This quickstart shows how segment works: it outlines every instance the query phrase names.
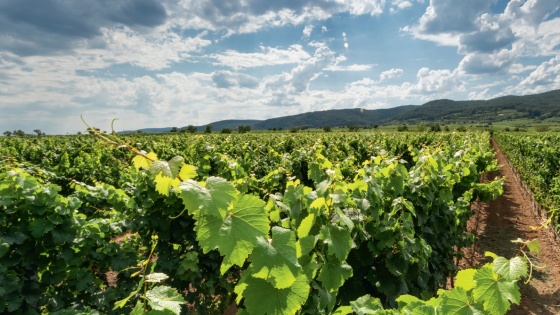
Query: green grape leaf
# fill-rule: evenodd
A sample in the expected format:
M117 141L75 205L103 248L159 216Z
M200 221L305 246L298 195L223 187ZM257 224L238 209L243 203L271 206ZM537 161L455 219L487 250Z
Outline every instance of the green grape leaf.
M436 308L430 305L426 305L419 304L415 305L410 305L404 308L402 313L396 313L394 314L420 315L436 315L438 314Z
M312 228L315 221L315 215L312 213L302 220L297 230L298 238L303 238L307 236Z
M326 201L324 197L319 197L312 202L309 207L311 213L320 214L322 213L323 206L324 208L326 204Z
M248 195L243 195L233 202L232 207L228 209L225 218L209 215L199 215L196 224L197 238L205 253L217 248L221 255L225 256L223 261L222 274L227 270L227 266L235 265L242 266L248 256L257 245L258 239L260 237L266 238L269 231L269 225L268 216L264 208L265 205L263 201L257 197Z
M484 302L484 309L493 314L505 314L509 309L511 305L510 301L516 304L520 303L520 298L519 288L516 284L516 281L509 280L493 272L491 266L485 266L478 270L473 279L478 283L473 292L475 300Z
M289 230L278 227L272 227L272 238L270 241L263 237L258 237L258 245L253 251L249 260L252 262L254 271L253 277L263 279L271 283L275 288L282 289L290 287L296 279L296 276L300 273L301 269L296 256L296 242L295 233Z
M165 176L172 178L174 177L169 165L170 164L166 161L155 161L151 163L149 170L150 173L154 176L161 173L164 177Z
M151 166L152 161L156 161L158 160L157 156L154 152L146 153L146 157L145 157L141 155L136 155L133 159L132 161L134 166L138 169L150 169L150 164Z
M455 284L456 287L460 287L464 289L466 291L468 291L474 288L476 283L474 281L473 277L477 270L470 268L472 269L468 269L460 270L458 273L456 277Z
M160 173L160 174L156 175L154 180L156 184L156 191L165 196L168 196L172 186L173 187L176 188L180 183L179 179L166 176L165 176Z
M204 214L213 215L224 218L225 214L225 208L223 211L223 216L219 209L212 205L212 198L209 190L201 185L197 182L192 180L187 180L182 182L178 187L180 191L180 197L183 201L183 203L189 212L190 215L197 216L204 210Z
M177 315L180 315L181 311L181 305L185 303L183 296L174 288L166 286L157 286L146 292L146 297L148 300L148 304L155 310L163 311L164 310L168 310L172 312Z
M299 239L296 243L296 253L298 258L299 258L305 255L309 254L314 247L316 243L318 238L317 237L312 235L307 236Z
M227 208L230 203L237 197L239 193L233 185L226 180L222 178L216 177L209 177L206 181L206 188L209 190L212 197L213 204L218 208Z
M9 251L10 245L8 243L4 242L2 238L0 238L0 258L1 258ZM0 294L2 294L1 290L0 289Z
M46 233L50 231L54 228L54 226L51 222L41 218L40 218L33 220L29 225L29 230L34 238L39 238Z
M168 166L171 172L172 177L176 177L179 173L182 167L185 163L184 162L184 158L180 156L176 156L169 160L168 162Z
M472 297L468 295L466 291L461 287L457 287L443 293L441 297L442 298L441 305L441 313L444 314L469 315L481 315L485 314L477 305L473 303Z
M537 254L537 255L540 254L540 250L541 250L540 244L537 238L526 243L527 247L529 248L530 252Z
M190 179L196 178L198 175L196 170L196 166L186 164L182 166L180 171L179 174L179 178L184 181Z
M308 297L310 289L307 278L303 273L296 277L296 281L288 288L280 289L276 288L270 283L261 279L251 277L247 277L237 286L241 285L244 287L241 291L244 298L244 304L249 314L288 315L295 314L302 306L306 301ZM239 291L236 286L236 291L239 295Z
M333 314L334 315L344 315L353 314L354 311L353 310L351 306L341 306L335 310Z
M499 257L494 260L494 266L493 271L509 280L517 280L528 275L528 269L527 262L521 257L515 257L509 260L503 257Z
M192 180L187 180L181 183L178 187L181 191L180 196L191 215L197 215L201 213L207 214L225 219L227 209L232 201L236 199L239 193L232 184L221 178L211 177L206 180L206 187L204 187L198 183Z
M414 303L421 302L423 301L414 296L407 294L403 294L396 299L396 302L398 302L399 307L403 307L409 304Z
M330 291L336 290L343 285L345 281L353 275L352 267L345 262L340 263L336 258L331 259L333 260L327 262L322 266L321 270L317 279L321 282L324 288Z
M132 310L130 314L131 315L144 315L144 305L142 301L140 300L138 300L135 306Z
M328 245L328 253L337 257L340 261L344 261L347 257L351 249L352 245L352 239L349 231L342 227L333 224L329 224L321 227L320 234L320 239Z
M350 303L350 304L355 313L359 315L373 314L377 314L383 310L383 306L378 298L373 298L369 295L365 295Z
M145 276L145 282L150 283L159 283L169 278L165 273L152 273Z

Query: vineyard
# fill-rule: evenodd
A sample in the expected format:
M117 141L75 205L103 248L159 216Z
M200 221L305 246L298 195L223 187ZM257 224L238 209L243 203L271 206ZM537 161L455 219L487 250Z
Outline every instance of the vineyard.
M527 253L541 250L537 239L519 240L519 255L505 258L488 252L491 262L477 269L459 270L457 263L464 255L462 249L472 245L476 237L466 232L473 202L487 202L503 194L503 177L481 182L481 175L498 169L488 133L360 133L237 134L93 135L46 137L0 137L0 313L29 314L220 314L234 310L241 314L503 314L520 301L518 280L530 277L533 266ZM551 224L557 226L560 185L558 135L499 134L495 137L547 213ZM451 281L452 289L441 290Z
M544 134L540 133L525 134L521 136L503 133L497 135L496 140L499 144L502 151L506 154L524 182L534 194L535 198L539 205L539 211L543 211L542 215L550 218L556 229L556 233L560 235L560 135L553 133Z

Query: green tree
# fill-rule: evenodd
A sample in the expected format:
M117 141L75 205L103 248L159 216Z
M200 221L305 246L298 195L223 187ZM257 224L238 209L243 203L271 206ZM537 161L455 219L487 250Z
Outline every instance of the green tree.
M350 125L349 127L348 125L348 130L351 132L355 132L359 131L360 127L359 129L359 126L355 125Z
M212 125L208 125L205 127L205 131L203 132L208 133L212 133L212 127L213 129Z
M6 136L11 136L12 134L12 132L10 131L5 131L3 134Z
M170 131L170 132L174 132L174 133L178 132L178 128L176 127L172 127Z
M238 128L238 132L241 133L247 133L251 131L252 129L253 128L249 125L240 125Z
M37 135L38 136L44 135L44 133L42 133L40 129L35 129L34 131Z
M197 128L196 127L192 125L188 125L186 128L186 132L189 133L195 133L197 132Z
M221 133L226 134L231 134L232 132L233 131L229 128L223 128L221 131Z
M328 126L326 126L323 128L324 132L331 132L332 131L332 127Z
M12 135L17 136L24 136L25 134L25 132L21 130L14 130L12 133Z

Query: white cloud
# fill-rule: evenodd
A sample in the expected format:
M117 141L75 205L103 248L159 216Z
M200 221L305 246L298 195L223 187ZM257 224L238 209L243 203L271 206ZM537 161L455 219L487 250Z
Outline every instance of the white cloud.
M504 73L508 72L510 66L514 63L515 57L511 50L504 49L499 52L494 54L485 54L481 53L475 54L469 54L464 57L460 63L458 68L461 73L470 74L493 73Z
M346 0L344 2L348 11L352 14L357 15L361 15L368 14L373 16L381 14L386 4L386 0ZM338 3L341 0L337 0Z
M329 71L338 72L352 72L367 71L372 69L375 65L376 64L354 64L343 66L345 65L335 64L337 65L330 66L325 69L325 70Z
M314 28L314 26L309 24L308 26L307 24L303 30L303 38L305 39L309 39Z
M190 57L189 53L200 50L202 48L211 44L210 40L202 39L207 33L203 33L193 38L183 37L176 33L172 32L157 32L148 36L139 34L130 30L124 29L102 29L103 39L106 44L106 48L101 50L84 49L77 52L82 55L105 55L105 59L109 62L115 64L129 63L150 70L157 70L168 68L173 62L177 63L185 60Z
M489 88L486 88L481 91L474 91L469 93L468 95L468 99L471 100L483 100L490 99L491 97Z
M216 71L212 73L212 79L215 85L219 88L241 87L242 88L255 88L259 86L259 81L257 78L241 73L233 73L229 71Z
M230 34L241 33L252 33L272 26L276 27L280 26L309 24L315 21L324 21L339 13L348 13L352 15L367 15L376 16L381 14L390 6L393 10L402 9L411 6L410 1L400 0L393 0L389 3L385 0L325 0L313 1L309 0L295 1L253 1L235 0L225 1L201 0L182 0L178 4L167 3L168 11L174 23L184 28L195 29L203 29L215 31L224 30Z
M529 89L533 92L536 93L548 90L560 88L560 55L558 55L548 61L544 62L540 65L526 78L518 84L518 89Z
M477 30L476 19L483 13L488 12L490 1L486 0L456 1L452 0L430 0L430 4L427 8L423 16L420 18L419 23L415 28L416 32L426 34L462 33Z
M290 73L285 72L281 74L265 77L261 83L264 93L271 96L267 99L266 104L279 106L296 105L295 96L307 91L311 82L321 75L325 70L336 65L338 61L333 52L325 44L317 48L313 56L302 62L292 69Z
M408 8L413 6L413 5L410 1L406 0L392 0L390 11L390 12L394 13L401 10Z
M417 76L418 82L409 89L410 93L429 94L433 97L437 95L440 95L464 89L463 85L458 78L458 70L451 71L447 69L439 70L430 70L429 68L423 67L418 71Z
M257 67L278 65L298 63L311 57L302 47L303 46L297 44L291 46L287 49L283 49L261 46L260 48L262 52L254 53L243 53L232 50L227 50L223 53L219 54L210 55L209 58L216 60L216 65L226 66L236 70Z
M402 69L392 68L392 69L385 71L380 74L380 80L383 81L390 79L395 78L402 76L403 72L403 70Z

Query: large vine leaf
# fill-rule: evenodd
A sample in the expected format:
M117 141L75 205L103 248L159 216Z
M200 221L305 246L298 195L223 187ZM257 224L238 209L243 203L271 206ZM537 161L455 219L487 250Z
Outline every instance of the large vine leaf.
M165 176L160 173L156 175L154 180L156 184L156 191L163 195L168 196L172 186L176 188L180 183L179 179L166 176Z
M457 274L455 284L456 287L460 287L464 289L466 291L468 291L474 288L476 283L474 281L474 274L478 271L475 269L463 269L465 270L460 270Z
M242 195L232 203L224 218L211 215L200 214L196 224L197 238L205 253L217 248L221 255L225 256L222 265L221 271L223 273L233 265L242 266L248 256L257 245L259 237L263 238L267 237L269 230L269 226L268 215L265 210L265 203L257 197L248 195Z
M289 288L280 289L276 288L269 282L261 279L250 277L245 278L240 284L243 288L242 293L245 299L244 304L249 314L285 315L284 314L290 315L296 313L306 301L308 297L310 289L307 278L304 274L300 274Z
M132 161L134 166L138 169L150 169L150 164L151 166L152 161L157 161L157 156L154 152L150 152L150 153L145 154L145 156L140 155L136 155L133 159Z
M369 295L365 295L352 302L350 304L354 312L359 315L372 314L377 314L383 310L383 306L378 298L374 298Z
M510 280L518 280L528 275L528 268L527 264L523 258L518 256L513 258L509 260L503 257L499 257L494 260L494 269L493 267L494 272L505 277Z
M187 180L181 183L178 187L181 191L180 196L189 212L189 214L197 216L201 214L216 216L225 219L227 209L231 202L236 199L239 193L232 184L221 178L215 177L209 177L206 182L206 187L204 187L198 183L192 180Z
M196 170L196 166L186 164L182 166L178 175L182 181L194 178L198 176L198 174Z
M509 309L511 305L510 301L516 304L520 303L520 298L519 288L516 284L516 280L509 280L493 272L491 266L486 266L482 268L474 275L474 279L477 283L477 285L473 292L475 300L484 302L484 309L492 314L505 314Z
M185 303L183 296L174 288L166 286L156 286L155 288L151 289L146 292L146 297L150 306L155 310L163 311L164 310L168 310L172 312L177 315L180 315L181 311L181 305Z
M315 214L311 213L307 217L303 219L297 229L297 233L299 238L303 238L307 236L309 233L315 222Z
M317 279L321 282L324 288L330 291L336 290L343 285L345 281L353 275L352 267L345 262L339 262L335 257L333 259L327 262L322 266L321 270Z
M486 314L475 305L472 298L462 287L457 287L443 293L442 297L441 308L442 314L467 315L481 315Z
M328 254L334 254L340 261L344 261L348 255L351 249L352 245L352 239L349 231L346 229L337 225L329 224L321 227L320 233L320 237L328 246Z
M301 269L296 256L296 241L294 232L280 227L274 227L272 230L272 239L268 240L262 237L258 237L258 245L254 250L250 258L254 269L253 277L264 279L272 284L275 288L282 289L290 287L296 281L296 276L300 273Z

